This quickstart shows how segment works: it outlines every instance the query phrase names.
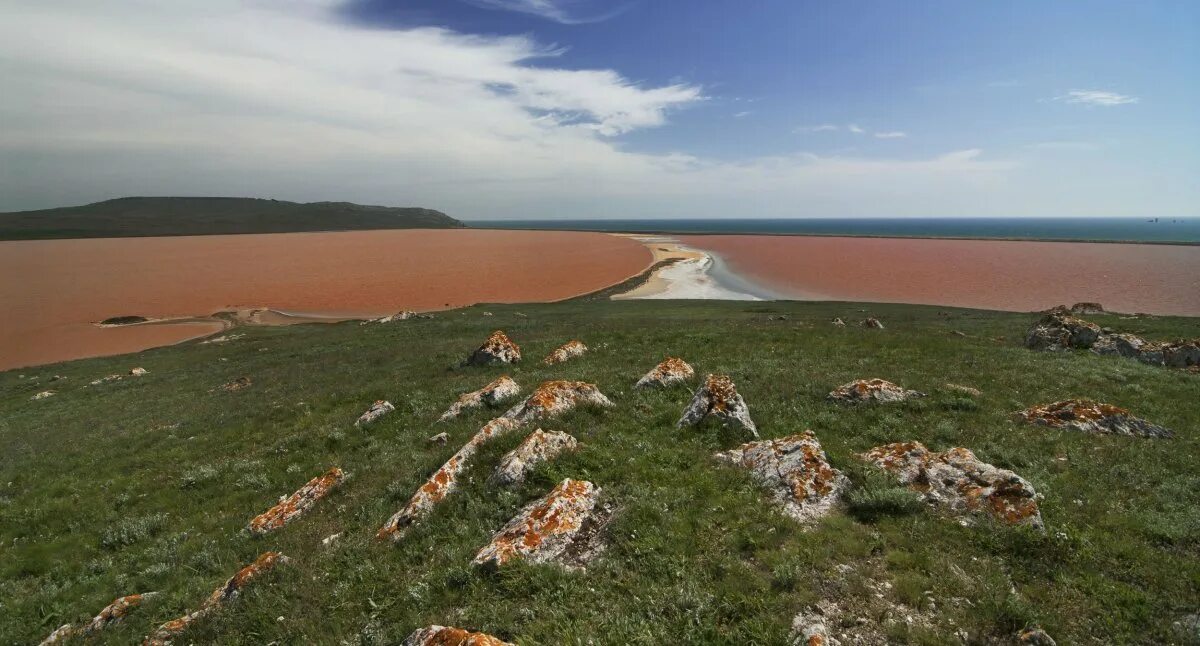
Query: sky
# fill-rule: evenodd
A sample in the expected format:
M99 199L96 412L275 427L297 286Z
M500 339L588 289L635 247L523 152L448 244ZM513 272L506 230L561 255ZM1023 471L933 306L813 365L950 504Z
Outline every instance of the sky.
M1074 216L1196 216L1200 205L1200 2L878 0L201 0L0 0L0 212L71 205L130 195L214 195L430 207L462 219Z

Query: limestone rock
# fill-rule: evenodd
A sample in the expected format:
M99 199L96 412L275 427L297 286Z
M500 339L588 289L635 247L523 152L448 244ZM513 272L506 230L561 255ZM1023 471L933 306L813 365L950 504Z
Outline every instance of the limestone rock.
M401 321L405 321L414 318L432 318L428 315L422 316L413 311L407 310L402 310L394 314L361 322L360 325L375 324L383 324Z
M1159 345L1163 355L1163 362L1167 367L1176 368L1188 368L1200 366L1200 339L1194 339L1190 341L1181 340Z
M1056 646L1055 640L1048 635L1045 631L1039 628L1027 628L1018 632L1016 640L1019 646Z
M665 387L691 379L694 375L694 369L682 359L674 357L668 357L646 374L635 384L635 388L660 387Z
M494 406L520 393L520 386L506 374L477 390L463 394L442 414L438 421L446 421L454 418L469 410L487 405Z
M434 625L416 630L405 639L402 646L516 646L485 633L468 631L463 629Z
M112 374L89 382L89 386L96 386L121 380L123 379L123 375L116 374Z
M884 329L884 326L882 322L876 318L873 317L869 317L865 319L859 324L863 327L873 329Z
M1037 493L1029 482L1010 471L979 461L969 449L953 448L943 452L932 452L919 442L905 442L877 447L860 456L864 460L897 476L901 482L922 495L927 503L942 508L952 514L989 513L1004 523L1014 525L1027 525L1039 530L1045 530L1037 502Z
M430 513L434 507L457 488L457 479L468 463L482 445L493 438L519 428L523 423L511 419L497 418L488 422L461 448L442 465L417 491L411 499L408 505L392 516L377 533L377 538L397 541L401 539L406 529Z
M1072 348L1089 348L1099 339L1101 332L1099 326L1084 320L1069 315L1059 310L1054 310L1044 315L1028 332L1024 344L1029 349L1055 351Z
M503 417L524 424L535 420L555 417L582 405L590 405L602 407L614 406L613 402L601 393L596 385L578 381L555 380L543 382L527 399L508 410Z
M81 626L74 626L70 624L62 625L41 642L41 646L60 643L70 638L90 636L108 627L121 621L130 611L158 594L154 592L149 593L128 595L116 599L102 610L89 622Z
M735 449L717 454L718 459L749 470L755 479L770 492L773 499L780 504L787 515L803 523L809 523L829 513L848 483L848 479L838 470L832 467L815 435L810 431L783 438L747 443Z
M572 358L582 356L587 350L587 346L578 340L571 340L551 352L544 360L545 365L552 365L564 362Z
M846 325L845 321L839 317L835 317L831 322L834 326L839 327L845 327Z
M816 609L812 612L803 612L794 616L792 624L792 633L793 637L792 646L840 646L840 642L830 636L827 618Z
M982 393L979 389L969 386L951 383L947 383L943 386L948 390L958 392L974 397L978 397L982 395Z
M753 437L758 438L757 428L750 416L748 407L741 396L736 390L735 384L728 376L709 374L702 385L695 392L693 398L677 424L677 428L697 425L710 415L719 420L725 426L738 428L748 431Z
M891 382L882 379L874 378L872 379L861 379L845 384L830 392L828 398L832 400L854 403L871 402L887 403L903 401L914 398L924 397L925 393L912 390L907 390Z
M1149 344L1142 338L1132 334L1122 333L1102 334L1091 346L1092 351L1101 355L1116 355L1128 358L1140 359L1145 351L1150 349ZM1158 361L1152 360L1148 363L1161 363L1161 354Z
M442 432L428 438L427 437L427 442L431 444L436 444L441 446L445 446L449 440L449 436L447 432Z
M518 447L504 456L490 480L493 485L506 486L522 482L525 478L538 464L550 460L564 452L576 450L578 446L577 440L570 435L562 432L546 432L538 428L530 434Z
M279 503L267 511L251 520L248 528L252 533L261 535L282 527L304 513L345 479L345 473L335 466L322 475L314 478L288 497L281 499Z
M45 399L53 396L57 394L56 391L48 390L46 391L42 391L37 393L30 398L33 401Z
M212 593L198 609L177 619L165 623L143 641L143 646L165 646L185 631L193 624L218 611L227 604L235 600L246 586L272 569L278 564L286 563L290 560L280 553L267 551L263 553L253 562L240 570Z
M131 369L129 373L130 376L143 376L149 373L146 369L140 367L136 367Z
M385 400L378 400L355 421L355 426L362 426L370 424L382 417L395 410L394 405Z
M521 361L520 347L513 343L502 330L495 330L484 343L469 356L463 365L470 365L483 366L497 364L511 364Z
M590 482L567 479L558 485L546 496L528 505L503 527L477 555L473 561L477 565L501 566L514 559L520 559L533 563L554 563L569 567L580 567L598 551L599 531L604 523L603 514L596 508L601 490Z
M1071 399L1032 407L1017 413L1019 417L1030 423L1094 434L1109 434L1155 438L1173 438L1173 432L1163 427L1134 416L1126 409L1111 405L1084 399Z

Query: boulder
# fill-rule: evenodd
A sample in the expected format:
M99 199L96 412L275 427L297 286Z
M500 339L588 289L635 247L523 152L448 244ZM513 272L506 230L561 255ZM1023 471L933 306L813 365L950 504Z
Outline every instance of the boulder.
M748 407L736 388L735 384L728 376L709 374L702 385L696 390L692 399L676 426L679 428L698 425L706 418L711 416L719 420L724 426L737 428L747 431L754 437L758 437L757 428L750 416Z
M544 360L545 365L552 365L564 362L572 358L582 356L587 350L587 346L578 340L571 340L551 352Z
M279 552L263 552L254 562L240 570L212 593L198 609L177 619L165 623L143 641L143 646L165 646L184 632L193 624L215 613L227 604L237 599L243 589L249 584L274 568L278 564L286 563L290 560Z
M1032 407L1017 413L1018 417L1030 423L1094 434L1108 434L1157 438L1173 438L1173 432L1163 427L1134 416L1126 409L1085 399L1071 399Z
M85 638L91 636L108 627L119 622L132 610L159 593L153 592L148 593L128 595L116 599L102 610L88 623L80 626L69 624L62 625L41 642L41 646L59 643L77 637Z
M456 417L471 409L487 406L494 406L520 393L520 386L512 379L505 374L477 390L463 394L442 414L438 421L446 421Z
M860 325L865 328L876 329L884 329L884 326L881 321L873 317L869 317L861 321Z
M1130 358L1141 358L1144 351L1150 349L1147 342L1142 338L1132 334L1120 333L1102 334L1091 346L1092 352L1102 355L1115 355ZM1161 353L1158 361L1151 360L1150 363L1161 363Z
M1045 631L1040 628L1027 628L1017 632L1016 641L1019 646L1056 646L1055 640L1048 635Z
M251 520L248 527L251 533L262 535L282 527L300 516L324 497L335 487L344 481L345 473L335 466L322 475L314 478L291 495L281 499L275 506Z
M769 491L771 496L782 508L785 514L803 523L810 523L830 512L848 483L848 479L838 470L832 467L815 435L810 431L788 437L748 443L732 450L715 454L718 459L749 470L754 478Z
M835 317L831 322L834 326L839 327L845 327L846 325L845 321L839 317Z
M140 367L136 367L131 369L129 373L130 376L143 376L149 373L146 369Z
M830 636L827 618L816 608L811 612L803 612L798 614L793 618L792 627L792 646L840 646L840 642Z
M681 358L668 357L647 373L635 384L635 388L665 387L688 380L694 377L694 369Z
M522 424L511 419L497 418L488 422L461 448L442 465L417 491L406 506L391 517L377 533L377 538L399 541L409 527L430 513L434 507L457 488L457 479L471 459L482 445L493 438L519 428Z
M463 629L435 625L431 625L415 631L406 638L401 646L516 646L485 633L468 631Z
M521 361L520 347L513 343L502 330L496 330L488 337L486 341L467 358L463 365L484 366L498 364L512 364Z
M546 432L538 428L530 434L518 447L504 456L489 482L494 485L505 486L520 483L538 464L550 460L564 452L576 450L578 446L577 439L563 432Z
M1161 344L1160 348L1163 356L1163 364L1172 368L1190 368L1194 366L1200 366L1200 339L1194 339L1189 341L1181 340L1169 343Z
M601 407L614 407L613 402L600 392L597 385L579 381L554 380L543 382L527 399L508 410L503 417L524 424L535 420L555 417L582 405L591 405Z
M531 563L553 563L568 567L580 567L599 552L599 534L606 520L604 511L596 508L601 491L590 482L570 479L565 479L546 496L528 505L509 521L475 557L472 563L491 567L500 566L518 558Z
M1044 527L1037 501L1037 493L1029 482L1010 471L979 461L969 449L953 448L943 452L932 452L919 442L905 442L877 447L860 456L864 460L897 476L901 482L922 495L926 502L955 515L988 513L1003 523L1013 525L1025 525L1044 531Z
M356 420L355 425L359 427L370 424L382 417L395 410L394 405L385 400L378 400Z
M852 403L873 402L886 403L903 401L914 398L924 397L925 393L912 390L907 390L891 382L882 379L875 378L856 380L841 386L828 394L828 399Z
M1034 350L1057 351L1072 348L1089 348L1099 339L1101 332L1099 326L1084 320L1069 315L1060 310L1053 310L1041 318L1027 333L1024 346Z
M42 400L53 396L57 394L56 391L49 390L45 391L42 391L35 394L30 399L34 401L38 400Z

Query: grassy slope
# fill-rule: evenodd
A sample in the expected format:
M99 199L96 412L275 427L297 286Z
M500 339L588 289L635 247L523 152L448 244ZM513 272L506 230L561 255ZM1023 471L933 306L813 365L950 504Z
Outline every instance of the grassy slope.
M0 214L0 240L236 234L421 228L461 228L462 223L438 211L421 208L367 206L343 202L298 203L275 200L246 198L176 197L131 197L105 201L81 206Z
M129 643L199 602L242 564L269 548L295 559L223 614L189 632L186 641L234 643L393 643L421 624L438 623L482 629L523 644L784 643L792 614L823 597L840 595L849 606L874 578L891 583L892 601L920 608L931 590L940 624L916 630L889 628L892 640L955 644L953 621L978 641L1008 637L1026 624L1040 623L1062 643L1156 643L1167 638L1170 621L1200 606L1199 377L1088 354L1038 354L1019 347L1031 316L912 306L779 303L572 302L552 305L491 306L443 313L435 319L362 327L352 324L249 329L245 338L226 345L189 345L124 356L0 373L0 643L36 641L62 622L89 617L117 595L158 589L166 594L106 635L112 643ZM673 427L690 391L634 392L631 383L667 353L683 355L699 370L731 373L766 438L814 429L834 462L863 487L887 490L889 484L860 466L852 455L884 442L917 439L936 449L959 445L1024 476L1042 493L1047 536L981 524L968 528L932 512L900 505L872 519L840 511L808 533L775 512L744 473L715 465L709 455L739 440L718 429L678 430ZM526 362L509 371L527 391L546 377L593 380L620 405L612 411L584 410L542 425L575 433L586 448L546 466L514 492L491 490L482 483L500 455L520 442L523 432L502 438L482 451L466 485L396 547L375 543L373 533L490 415L486 410L441 427L432 423L458 393L480 386L502 370L450 368L498 326L524 346ZM594 480L621 506L605 556L582 574L518 565L493 574L473 571L468 562L494 531L525 503L565 476ZM1124 405L1179 432L1170 442L1088 436L1014 424L1007 413L1027 405L1079 394ZM306 517L264 539L241 532L249 519L333 464L347 469L352 478ZM844 408L822 399L838 383L877 375L932 394L925 400L885 407ZM1195 319L1094 319L1156 338L1197 334ZM584 339L594 352L566 364L546 368L539 358L571 336ZM399 410L367 431L353 428L354 418L377 398L389 398ZM860 320L862 306L887 322L887 331L833 328L830 316ZM84 389L89 380L138 365L151 371L145 377ZM28 401L54 373L69 376L50 400ZM938 388L947 381L983 389L978 403ZM209 390L245 374L254 386L236 393ZM445 448L424 442L440 429L452 436ZM837 573L841 563L859 564L866 575ZM337 546L321 549L320 538L343 531Z

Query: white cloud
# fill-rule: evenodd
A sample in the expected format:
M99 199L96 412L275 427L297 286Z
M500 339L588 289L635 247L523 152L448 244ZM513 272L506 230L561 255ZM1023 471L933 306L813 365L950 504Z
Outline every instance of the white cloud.
M821 124L823 125L797 127L792 131L798 134L808 133L838 131L838 126L830 124Z
M576 5L584 4L577 0L462 0L468 3L479 7L531 14L550 20L564 24L579 24L603 21L624 11L624 6L600 14L587 17L574 16Z
M1121 94L1115 92L1098 90L1070 90L1066 94L1055 97L1054 100L1074 104L1082 104L1090 106L1113 106L1138 103L1140 98Z
M743 118L753 113L752 111L741 111L731 115L735 118Z
M855 124L850 124L846 127L848 131L855 134L863 134L867 131Z
M907 133L900 131L887 131L885 132L875 132L874 137L882 139L886 139L905 138L908 136Z

